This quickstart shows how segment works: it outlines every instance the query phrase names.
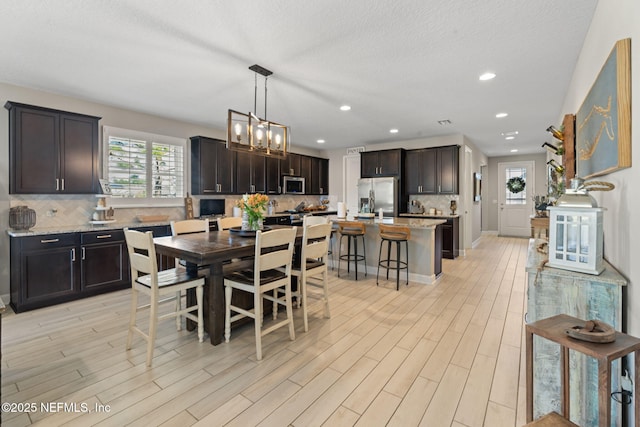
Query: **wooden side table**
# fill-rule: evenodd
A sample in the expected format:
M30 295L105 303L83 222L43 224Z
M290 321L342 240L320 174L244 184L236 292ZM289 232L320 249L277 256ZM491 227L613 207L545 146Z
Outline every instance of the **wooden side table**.
M542 217L530 216L531 228L531 238L549 238L549 217Z
M611 362L633 352L634 354L636 377L640 371L640 339L621 333L617 332L615 342L603 344L582 341L571 338L564 331L575 326L583 326L585 321L563 314L540 320L526 325L526 388L527 392L526 409L526 422L532 422L533 415L533 336L537 335L560 345L561 407L563 417L569 419L570 410L569 405L569 375L569 350L580 352L597 360L598 366L598 414L600 427L609 427L611 423ZM640 385L635 377L634 384L635 425L640 427Z

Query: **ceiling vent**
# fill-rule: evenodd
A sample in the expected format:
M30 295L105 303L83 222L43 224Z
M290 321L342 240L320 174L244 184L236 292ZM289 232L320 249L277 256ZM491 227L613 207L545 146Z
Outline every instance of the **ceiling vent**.
M451 125L451 121L449 119L445 119L443 120L439 120L438 122L439 124L444 126L449 125Z

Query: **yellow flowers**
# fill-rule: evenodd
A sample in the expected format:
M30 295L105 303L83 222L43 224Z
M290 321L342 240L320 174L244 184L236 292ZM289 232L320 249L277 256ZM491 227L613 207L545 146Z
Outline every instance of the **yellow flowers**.
M251 231L259 229L261 225L261 221L264 217L264 211L269 200L267 195L255 193L250 195L244 194L242 198L238 200L236 204L241 208L242 208L247 215Z

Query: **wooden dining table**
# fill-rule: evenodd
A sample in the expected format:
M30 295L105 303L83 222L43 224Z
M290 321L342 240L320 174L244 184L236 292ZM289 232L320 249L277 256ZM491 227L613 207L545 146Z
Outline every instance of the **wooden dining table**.
M199 268L208 267L209 272L204 289L204 314L205 330L209 333L211 345L216 345L221 343L223 339L225 307L224 282L224 273L234 268L234 263L225 263L233 259L253 256L255 249L255 237L227 230L204 233L197 233L153 238L157 254L178 258L184 260L188 271L196 275ZM301 245L303 231L302 227L298 227L296 239L296 245ZM287 226L274 225L270 228L286 228ZM246 268L248 263L239 264ZM194 296L188 296L191 300Z

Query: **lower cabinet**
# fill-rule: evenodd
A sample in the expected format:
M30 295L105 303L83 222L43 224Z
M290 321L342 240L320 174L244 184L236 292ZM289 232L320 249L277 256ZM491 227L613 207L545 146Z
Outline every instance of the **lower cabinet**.
M439 226L442 230L442 258L453 259L458 256L459 251L458 247L459 233L459 217L447 218L447 222Z
M20 312L65 302L97 294L125 288L130 285L130 273L127 249L123 231L118 229L95 232L89 232L54 234L18 237L11 237L10 254L11 281L10 285L11 305L16 312ZM170 235L169 226L142 227L141 231L152 230L155 236ZM159 269L171 268L174 264L173 258L164 257L159 260Z

